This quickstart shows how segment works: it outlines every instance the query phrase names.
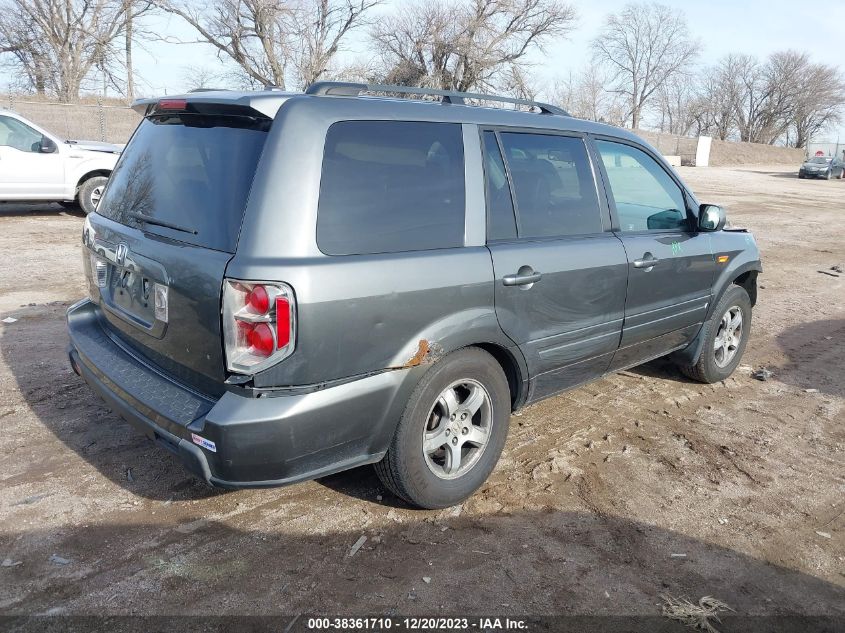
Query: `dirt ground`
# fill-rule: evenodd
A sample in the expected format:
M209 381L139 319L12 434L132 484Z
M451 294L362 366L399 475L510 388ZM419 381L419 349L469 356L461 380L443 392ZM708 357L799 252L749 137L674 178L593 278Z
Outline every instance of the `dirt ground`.
M764 270L745 363L730 380L710 386L690 382L661 360L611 377L524 409L512 418L509 440L501 462L483 489L460 507L434 513L409 509L382 488L370 467L287 488L223 493L206 488L104 406L67 365L64 311L83 294L80 257L81 216L54 208L0 208L0 316L18 319L0 327L0 614L481 614L660 614L661 593L696 600L713 595L743 615L825 614L845 618L845 277L818 273L845 263L845 181L804 181L779 168L680 169L703 201L725 204L733 224L752 228L762 249ZM764 365L775 374L766 382L753 379L750 371ZM348 552L362 535L368 539L352 557Z

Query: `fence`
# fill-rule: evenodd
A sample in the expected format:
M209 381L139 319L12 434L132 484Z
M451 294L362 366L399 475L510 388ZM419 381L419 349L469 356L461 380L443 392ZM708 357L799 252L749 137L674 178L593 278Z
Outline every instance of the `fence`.
M819 152L824 156L845 158L845 142L838 141L816 141L808 143L807 152L807 156L815 156Z
M116 143L126 143L128 139L140 121L140 116L127 106L106 104L99 100L92 103L69 104L34 100L30 97L21 99L8 94L0 103L56 135L69 139L102 141Z
M695 165L696 156L698 144L698 137L688 137L642 130L637 130L635 133L647 141L665 156L679 156L681 160L681 165Z

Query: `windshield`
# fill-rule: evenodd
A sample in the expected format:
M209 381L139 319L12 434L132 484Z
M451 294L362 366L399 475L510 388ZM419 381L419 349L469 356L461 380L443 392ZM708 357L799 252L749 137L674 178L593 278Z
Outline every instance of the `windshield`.
M173 239L216 250L234 252L250 188L271 120L263 118L186 113L149 116L141 124L123 153L111 177L96 213L115 221Z
M815 157L808 161L809 162L815 164L827 164L831 160L830 158L822 157Z

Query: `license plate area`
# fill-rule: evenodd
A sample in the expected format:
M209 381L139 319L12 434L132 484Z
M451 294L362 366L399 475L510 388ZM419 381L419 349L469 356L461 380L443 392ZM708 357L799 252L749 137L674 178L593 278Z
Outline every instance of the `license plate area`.
M138 322L138 324L148 329L153 329L155 322L155 281L140 273L127 268L112 265L108 281L108 288L112 306Z
M167 277L162 265L134 253L132 258L126 257L123 265L116 264L115 258L106 256L106 275L105 286L100 288L101 305L111 314L152 336L159 339L163 338L166 330L168 317L166 304L168 291ZM160 306L156 311L157 289L159 304L164 294L165 308L163 314Z

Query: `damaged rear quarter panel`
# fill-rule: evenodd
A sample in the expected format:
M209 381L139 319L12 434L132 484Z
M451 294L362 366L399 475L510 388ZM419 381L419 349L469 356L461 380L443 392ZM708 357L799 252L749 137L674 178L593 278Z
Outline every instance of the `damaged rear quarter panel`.
M271 129L250 194L237 251L226 271L226 277L248 280L277 280L290 284L297 299L297 339L293 355L253 377L255 386L268 388L321 383L411 365L413 377L440 355L467 345L486 342L512 348L514 344L500 330L494 307L494 274L488 249L481 245L423 251L362 255L328 256L320 252L316 242L317 211L325 136L329 127L338 120L390 120L396 117L395 105L385 101L318 99L305 96L289 99L279 111ZM412 120L463 123L461 111L410 103L405 109ZM483 206L473 207L471 187L467 194L468 213L474 207L483 219ZM426 341L428 350L420 354L420 341Z
M387 369L404 368L430 364L446 353L469 344L488 342L510 347L514 344L501 332L495 313L493 293L493 272L489 253L485 247L466 247L418 252L300 259L273 263L269 268L293 287L296 295L298 326L296 348L292 355L277 365L255 376L255 387L268 387L312 384ZM264 266L256 266L244 263L228 275L244 275L248 278L262 279Z

